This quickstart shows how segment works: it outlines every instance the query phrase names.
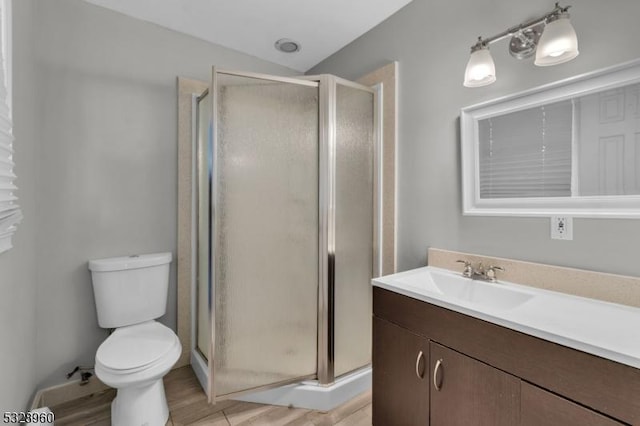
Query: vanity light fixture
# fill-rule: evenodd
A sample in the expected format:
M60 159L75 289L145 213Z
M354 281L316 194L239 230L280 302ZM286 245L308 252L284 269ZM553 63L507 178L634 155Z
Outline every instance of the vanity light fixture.
M496 81L495 65L487 44L483 43L480 36L478 42L471 49L471 54L465 72L465 78L464 85L468 87L481 87L492 83Z
M512 27L496 35L486 38L479 37L477 42L471 48L471 54L465 71L464 86L469 87L480 87L496 82L495 64L489 50L489 45L510 36L509 51L512 56L518 59L524 59L535 55L535 66L549 66L563 63L575 58L578 54L578 43L575 31L570 22L568 10L571 6L561 7L557 2L554 9L543 16L533 19Z

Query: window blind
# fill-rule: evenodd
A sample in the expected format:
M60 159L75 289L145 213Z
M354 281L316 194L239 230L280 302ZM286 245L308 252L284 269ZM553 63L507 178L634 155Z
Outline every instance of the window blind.
M479 122L479 160L480 198L488 199L503 198L562 197L571 196L571 176L572 160L571 149L572 127L572 104L570 100L485 119Z
M13 157L13 141L11 113L9 106L8 86L10 88L9 74L10 64L8 28L10 18L6 0L0 3L1 12L0 27L0 45L2 45L0 63L0 253L12 247L11 238L22 218L22 214L17 202L15 180Z

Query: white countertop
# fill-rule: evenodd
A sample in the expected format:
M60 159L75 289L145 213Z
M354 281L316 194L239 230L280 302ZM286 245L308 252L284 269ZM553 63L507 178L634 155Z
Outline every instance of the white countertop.
M575 349L640 369L640 309L506 282L490 283L475 281L450 271L432 267L424 267L371 280L373 285L413 298ZM451 288L462 285L467 287L465 292L457 295L440 290L449 284ZM507 296L502 304L502 293ZM518 300L513 303L508 300Z

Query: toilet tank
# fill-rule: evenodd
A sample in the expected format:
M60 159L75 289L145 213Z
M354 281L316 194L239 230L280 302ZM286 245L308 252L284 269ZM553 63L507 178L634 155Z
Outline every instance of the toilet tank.
M89 261L99 326L105 328L115 328L140 323L158 318L165 314L167 301L169 274L169 268L172 258L171 252L92 260Z

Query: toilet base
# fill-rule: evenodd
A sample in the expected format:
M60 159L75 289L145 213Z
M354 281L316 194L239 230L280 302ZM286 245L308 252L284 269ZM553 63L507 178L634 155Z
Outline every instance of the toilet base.
M111 422L112 426L164 426L168 420L169 412L162 377L148 385L139 387L129 387L117 389L117 394L111 405Z

